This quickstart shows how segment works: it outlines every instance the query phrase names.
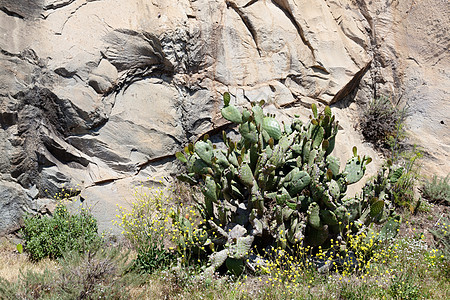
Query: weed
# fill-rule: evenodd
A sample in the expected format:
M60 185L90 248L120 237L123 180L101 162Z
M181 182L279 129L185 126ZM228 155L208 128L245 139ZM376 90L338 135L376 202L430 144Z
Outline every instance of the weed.
M436 224L435 229L430 230L434 238L436 248L440 250L441 254L439 255L438 251L433 251L435 252L431 254L431 258L437 259L436 257L441 260L442 266L441 270L445 277L449 279L450 271L450 222L448 219L439 220Z
M404 124L408 114L407 109L400 109L393 105L389 99L389 98L383 96L372 100L366 107L364 107L359 119L359 128L365 139L367 141L371 143L380 150L389 150L398 148L400 141L404 138L405 134Z
M367 294L367 287L364 285L360 284L354 285L356 284L351 284L351 282L345 282L344 284L343 282L340 292L340 299L353 300L357 300L364 299Z
M142 281L133 273L124 273L127 267L126 262L128 253L123 253L118 249L107 248L102 250L90 251L85 253L73 252L64 253L63 257L59 259L59 268L55 273L45 269L44 272L37 272L29 270L21 274L16 282L9 282L0 278L0 299L121 299L127 295L134 283L138 284Z
M434 175L431 180L426 180L426 181L421 189L422 195L431 202L439 204L450 205L450 175L448 175L444 178L440 178L436 175Z
M147 243L143 245L140 245L137 249L137 257L134 263L134 269L140 272L148 272L150 273L157 269L161 269L164 266L169 266L173 260L173 254L164 248L163 243L159 242L155 239L149 239Z
M420 170L420 166L417 161L422 157L422 153L415 148L411 151L404 151L397 159L397 163L403 168L403 172L399 179L395 183L392 187L392 192L394 203L398 206L402 207L406 207L410 209L411 213L416 213L421 204L420 200L415 200L415 187L419 178Z
M410 300L419 299L420 293L419 287L415 283L413 279L409 274L401 273L393 277L391 284L389 287L389 294L395 299L408 299Z
M127 281L131 275L130 274L124 275L124 271L128 269L126 264L128 253L122 253L119 248L109 248L95 251L90 251L81 255L76 252L67 253L61 260L61 269L56 283L57 287L55 289L57 294L66 295L70 298L77 299L98 299L102 298L115 299L119 299L126 294L127 289Z

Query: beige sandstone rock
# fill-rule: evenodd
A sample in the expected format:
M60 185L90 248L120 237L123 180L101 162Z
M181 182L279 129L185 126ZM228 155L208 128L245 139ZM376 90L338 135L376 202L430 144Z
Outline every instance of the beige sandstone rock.
M373 29L377 43L376 54L377 61L374 72L376 83L373 83L378 94L389 95L393 101L408 107L411 115L407 120L411 144L417 144L423 151L425 155L422 171L425 175L437 174L445 177L450 171L450 132L449 128L450 118L450 75L449 71L450 63L450 37L449 33L450 25L450 5L448 1L432 0L408 0L406 1L372 1L367 5L368 11L373 20Z

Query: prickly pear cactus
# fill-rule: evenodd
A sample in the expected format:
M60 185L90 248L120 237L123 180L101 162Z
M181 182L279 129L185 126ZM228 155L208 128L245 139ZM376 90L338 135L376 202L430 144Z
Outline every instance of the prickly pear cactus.
M260 246L271 244L283 247L299 243L318 246L328 242L331 238L342 234L348 224L368 224L375 221L379 221L391 214L385 199L363 196L353 199L345 199L345 193L348 185L358 182L363 176L367 165L372 160L368 157L358 155L357 147L341 172L340 160L332 155L339 126L328 106L321 114L316 105L312 105L312 116L306 125L297 117L289 124L280 125L273 115L265 115L263 111L264 102L252 103L251 109L240 109L230 104L230 95L225 93L222 115L225 119L237 125L242 138L238 141L233 141L223 132L224 149L218 149L206 138L186 147L184 153L178 152L175 156L187 166L187 172L178 178L191 184L201 184L204 197L203 201L198 203L202 216L207 220L206 225L209 232L221 232L222 239L216 238L214 243L222 247L222 252L214 254L216 258L211 265L214 269L225 262L235 271L240 270L241 263L245 257L240 250L245 235L245 248L255 241L262 241ZM226 228L233 228L240 225L247 232L234 242L230 242L226 235Z

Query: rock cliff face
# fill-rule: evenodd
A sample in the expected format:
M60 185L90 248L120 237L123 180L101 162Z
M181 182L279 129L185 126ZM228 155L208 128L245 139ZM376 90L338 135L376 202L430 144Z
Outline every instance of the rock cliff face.
M266 99L266 109L283 118L298 113L307 117L310 103L331 104L341 123L339 154L349 158L351 147L356 144L361 151L377 159L377 154L362 141L354 126L360 106L379 94L390 95L395 102L408 105L413 113L409 120L412 141L423 147L426 153L426 171L444 175L449 169L449 49L449 3L444 0L367 1L362 0L171 0L0 0L0 185L0 234L17 230L24 212L45 212L51 208L52 197L63 189L92 205L102 229L110 228L116 204L131 199L133 185L156 183L178 169L173 154L189 141L194 141L202 135L221 131L226 125L220 117L221 95L228 90L237 104L248 104L250 100ZM377 163L368 172L376 170Z

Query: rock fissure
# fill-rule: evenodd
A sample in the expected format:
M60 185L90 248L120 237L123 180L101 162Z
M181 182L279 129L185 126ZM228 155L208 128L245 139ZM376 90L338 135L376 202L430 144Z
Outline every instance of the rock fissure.
M370 73L371 83L372 98L374 99L378 98L378 89L377 84L382 76L379 65L382 58L378 50L377 35L375 26L374 21L369 11L369 9L365 0L356 0L357 7L367 22L369 26L369 36L370 46L368 50L372 57L372 67L369 72Z
M76 1L77 0L62 0L60 1L55 1L45 6L44 5L44 10L55 10L67 6Z
M96 181L93 181L93 183L89 185L84 187L85 190L96 186L102 186L106 185L111 184L117 181L132 177L133 176L126 176L128 177L124 177L112 178L104 179Z
M272 3L276 6L281 10L282 10L284 14L288 17L291 22L295 27L302 41L309 49L313 58L314 58L315 61L315 51L311 44L305 36L304 32L302 27L297 21L290 10L287 4L284 0L272 0Z
M33 65L43 68L45 68L45 63L38 57L36 53L33 49L27 48L22 51L18 53L12 53L0 48L0 53L6 56L11 57L17 58L23 61L25 61Z
M17 54L9 52L1 48L0 49L0 53L6 56L13 57L21 58L20 54Z
M3 6L1 6L0 8L0 12L1 11L8 15L9 16L21 19L22 19L26 18L22 15L18 13L8 9L7 7Z
M243 8L246 8L254 4L260 0L252 0L250 1L243 6Z
M168 154L170 155L161 156L152 158L147 160L146 162L138 164L136 167L137 167L137 170L134 175L135 176L139 175L145 168L155 163L156 163L168 160L169 159L174 160L175 158L175 154Z
M339 101L350 94L359 84L362 78L369 69L371 65L370 61L368 64L356 73L353 77L333 98L330 103L331 104L337 103Z
M256 49L260 57L261 57L261 50L258 44L258 40L257 33L254 27L249 19L245 14L237 5L235 2L226 0L226 3L228 7L230 7L238 14L242 21L245 26L249 32L255 44Z
M65 27L67 23L79 10L80 9L86 5L87 5L90 3L100 1L104 1L102 0L85 0L85 2L84 2L71 11L69 15L61 26L61 28L57 31L54 33L57 35L62 35ZM62 5L62 6L58 8L61 8L67 5ZM67 3L68 6L71 3ZM75 1L77 0L73 0Z

